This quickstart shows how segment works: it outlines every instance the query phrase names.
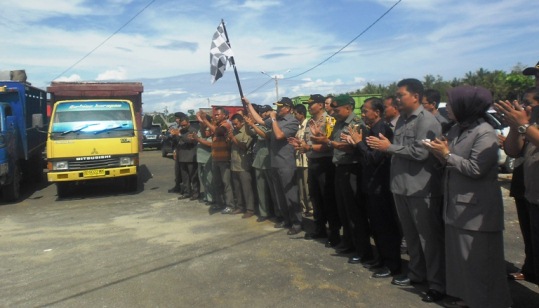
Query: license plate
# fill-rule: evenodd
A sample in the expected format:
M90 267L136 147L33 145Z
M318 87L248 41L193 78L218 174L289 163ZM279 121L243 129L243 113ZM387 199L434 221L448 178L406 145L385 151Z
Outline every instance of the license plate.
M89 177L104 176L105 174L105 170L103 169L94 169L90 170L87 170L83 171L83 173L85 177Z
M156 135L147 135L146 138L149 139L156 139Z

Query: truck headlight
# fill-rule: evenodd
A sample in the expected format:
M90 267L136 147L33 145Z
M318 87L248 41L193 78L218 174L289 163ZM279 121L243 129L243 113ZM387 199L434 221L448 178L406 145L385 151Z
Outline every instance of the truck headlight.
M134 158L132 157L120 157L120 165L123 166L134 165Z
M56 162L52 162L52 170L68 170L68 162L66 161L54 161Z

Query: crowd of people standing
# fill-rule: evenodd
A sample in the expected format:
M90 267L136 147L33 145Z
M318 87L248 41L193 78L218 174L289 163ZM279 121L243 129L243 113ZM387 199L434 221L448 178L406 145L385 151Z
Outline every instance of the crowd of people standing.
M273 106L254 104L244 97L244 111L231 115L222 107L216 107L211 116L200 110L197 114L200 130L193 130L185 113L176 113L176 186L169 191L180 193L179 199L199 200L209 205L210 213L239 214L245 219L257 216L258 223L271 220L276 228L286 228L289 236L303 231L303 218L312 216L315 228L304 235L305 239L325 239L325 245L340 254L350 254L348 261L373 270L372 278L391 278L392 285L403 286L425 282L429 289L421 300L436 303L448 295L456 300L445 304L452 307L511 307L511 302L504 263L503 238L503 204L497 169L499 138L485 115L493 105L492 94L483 87L461 86L448 90L447 119L437 112L440 92L425 89L418 79L402 79L395 96L367 98L361 108L361 117L354 113L356 103L350 95L328 96L313 93L307 102L295 105L291 99L283 97ZM503 145L509 156L523 156L525 169L522 217L528 217L526 229L529 240L526 251L539 250L539 206L537 168L539 133L530 109L539 105L539 88L527 92L524 103L497 102L494 106L512 128ZM526 278L533 282L539 275L539 253L526 260ZM406 270L402 268L401 252L403 241L410 259ZM539 62L533 73L539 78Z

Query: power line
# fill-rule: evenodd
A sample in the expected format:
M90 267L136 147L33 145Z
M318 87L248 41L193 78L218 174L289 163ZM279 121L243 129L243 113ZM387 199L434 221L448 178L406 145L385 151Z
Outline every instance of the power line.
M95 51L103 45L114 36L118 33L129 24L144 11L152 4L158 0L152 0L136 14L108 37L102 42L85 55L84 56L53 79L54 80L60 77L67 72L77 65L89 56Z
M305 71L298 74L290 77L284 78L282 79L292 79L298 77L311 71L315 69L325 63L338 54L356 40L369 30L375 25L383 18L395 7L403 0L399 0L394 4L387 10L377 19L359 34L355 37L349 42L337 51L321 62Z
M325 59L321 62L310 68L298 74L286 78L282 78L282 80L286 80L295 78L303 75L313 70L322 65L341 52L347 47L359 38L374 26L382 19L399 4L403 0L398 0L379 17L360 33L356 36L349 42L341 48ZM248 93L249 94L254 93L266 85L274 79L270 79L260 86L254 90ZM221 101L217 102L231 102L236 100L236 98L231 100Z

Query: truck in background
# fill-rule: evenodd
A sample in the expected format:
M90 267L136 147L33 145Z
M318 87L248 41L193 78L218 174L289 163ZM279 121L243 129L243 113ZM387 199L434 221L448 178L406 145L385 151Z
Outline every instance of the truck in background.
M20 198L21 182L40 181L43 176L43 154L46 142L46 134L47 118L46 114L47 100L45 91L34 87L24 82L14 81L0 81L0 186L4 200L12 202Z
M139 152L142 148L141 135L139 131L142 125L142 95L143 87L140 82L52 82L47 90L50 94L50 100L52 108L47 145L47 155L48 181L56 184L58 197L62 198L70 194L74 185L79 185L89 181L104 179L109 179L120 182L130 191L136 191L138 187Z
M366 100L369 98L373 97L382 98L382 94L350 94L350 96L354 99L355 103L354 112L357 115L361 117L361 108ZM306 103L309 99L310 95L305 95L307 96L299 96L291 98L295 105L298 104ZM308 112L307 114L307 118L310 118L310 114Z

